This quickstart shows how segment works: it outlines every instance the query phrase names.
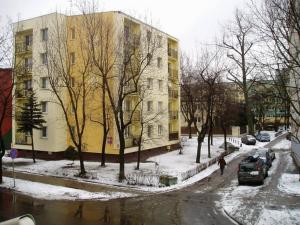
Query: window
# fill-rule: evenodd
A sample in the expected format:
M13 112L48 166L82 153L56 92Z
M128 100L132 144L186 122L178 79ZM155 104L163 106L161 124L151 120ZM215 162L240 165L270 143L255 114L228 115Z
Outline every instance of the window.
M126 100L125 103L125 111L131 111L131 101L130 100Z
M70 83L71 87L75 87L75 78L73 77L70 78Z
M147 111L149 112L153 110L153 102L152 101L148 101L147 104Z
M40 56L41 60L41 62L44 66L45 65L48 63L47 57L47 53L41 53L41 58Z
M150 42L152 34L151 31L148 30L147 33L147 41Z
M75 27L71 28L71 39L75 39L75 28L73 28Z
M70 126L71 135L75 135L75 126Z
M43 138L47 138L47 128L45 125L43 128L42 126L41 133L41 137Z
M152 137L153 130L153 126L151 125L150 124L147 128L147 133L148 137Z
M162 64L162 59L163 58L159 57L157 59L157 67L160 68L161 68Z
M43 101L41 103L41 108L43 113L49 112L48 111L48 106L47 102Z
M162 112L163 110L163 102L159 101L158 104L158 112Z
M127 126L125 130L124 136L126 137L124 138L127 138L131 136L131 126Z
M162 46L162 36L159 35L158 38L158 47L161 48Z
M24 61L26 71L27 70L31 70L32 68L32 58L25 58Z
M147 64L150 65L151 63L152 58L152 54L150 53L148 53L147 56Z
M158 83L159 91L162 91L163 87L162 88L163 84L163 81L162 80L158 80Z
M129 38L129 27L128 26L124 26L124 32L125 40L128 40Z
M32 80L28 80L24 81L25 90L31 90L32 88Z
M158 127L158 135L161 136L163 132L162 133L163 129L161 124L159 124Z
M46 77L42 77L41 80L41 88L46 89L48 86L48 78Z
M48 39L48 28L43 28L45 29L41 29L41 33L42 41L47 41Z
M26 47L29 46L33 45L32 44L32 35L26 35L25 38L25 43Z
M151 78L147 78L147 88L149 89L153 89L153 79Z
M74 107L71 106L71 114L75 114L75 110Z
M73 52L71 53L70 54L70 58L71 64L75 64L75 53Z

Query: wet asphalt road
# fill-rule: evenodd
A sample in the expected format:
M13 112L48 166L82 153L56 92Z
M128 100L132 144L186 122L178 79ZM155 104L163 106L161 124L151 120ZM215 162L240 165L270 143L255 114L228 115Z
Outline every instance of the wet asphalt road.
M237 158L228 165L223 176L217 171L210 176L199 182L191 186L181 190L160 194L141 197L114 200L102 202L100 201L84 201L80 202L62 201L51 201L39 200L11 193L0 189L0 221L24 214L29 213L33 215L39 225L113 225L217 225L223 225L233 224L232 220L227 217L218 203L221 197L219 193L221 190L231 185L232 181L236 178L237 167L241 158ZM277 179L273 185L272 181L265 187L271 189L275 188ZM276 173L281 173L284 166L279 166ZM257 198L253 200L252 205L261 199Z

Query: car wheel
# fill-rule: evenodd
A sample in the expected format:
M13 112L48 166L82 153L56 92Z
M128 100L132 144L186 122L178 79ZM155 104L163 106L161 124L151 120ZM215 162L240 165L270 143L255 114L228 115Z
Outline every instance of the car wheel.
M242 181L238 181L239 186L240 185L243 185L243 182Z
M266 171L266 173L265 177L268 177L268 171Z
M265 184L264 183L264 180L260 180L262 181L258 183L261 185Z

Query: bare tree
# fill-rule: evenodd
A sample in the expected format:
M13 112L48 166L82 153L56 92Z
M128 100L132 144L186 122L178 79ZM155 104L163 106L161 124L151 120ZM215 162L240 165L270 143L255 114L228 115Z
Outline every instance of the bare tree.
M106 81L107 92L113 113L119 139L119 160L120 166L119 177L119 181L125 180L125 167L124 169L125 161L125 133L127 128L132 124L133 118L141 103L141 99L134 101L131 112L124 112L124 106L125 100L137 94L140 82L144 78L152 59L155 55L158 45L157 38L154 34L154 30L149 30L146 32L136 32L133 28L135 22L128 20L128 22L124 27L124 31L118 37L117 41L123 46L117 53L119 55L116 64L115 74L111 74Z
M80 176L84 176L86 172L82 153L84 144L84 136L87 120L89 117L92 101L92 95L94 88L94 79L91 66L92 58L87 50L89 47L86 38L85 30L76 30L77 37L75 46L71 46L68 42L71 38L70 30L66 30L65 20L56 13L56 19L49 29L48 40L44 42L45 44L45 51L47 54L47 76L51 87L51 91L55 97L54 102L59 105L62 110L71 140L77 149L80 162ZM75 17L73 23L80 25L77 27L84 27L85 24L79 18Z
M116 53L120 47L115 41L113 37L117 36L117 31L113 20L105 13L97 13L98 7L94 3L90 4L86 3L79 6L83 16L83 24L85 25L86 39L88 42L88 50L92 60L93 72L97 79L96 91L99 91L99 95L101 99L101 104L96 111L96 118L92 115L91 120L101 125L103 134L101 146L101 166L105 166L105 153L107 139L111 126L113 118L108 98L107 97L107 90L106 85L108 77L112 74L114 69L115 69L117 57Z
M261 40L263 46L259 60L257 60L261 67L264 75L269 79L273 80L274 85L273 87L277 89L278 97L281 98L286 107L290 106L291 111L287 110L286 111L289 115L291 120L295 126L293 126L293 133L297 136L299 131L300 119L300 106L299 83L298 83L300 71L299 69L300 63L299 57L300 47L299 39L300 35L300 19L299 2L293 0L289 1L275 0L264 0L260 6L251 1L250 7L253 15L253 25L257 34Z
M2 159L5 153L4 133L2 131L4 130L4 126L6 122L12 119L12 105L13 91L15 83L14 76L15 78L15 73L13 73L13 66L17 66L14 62L14 57L12 56L13 44L12 40L13 35L12 29L10 25L5 26L0 28L0 67L5 67L9 69L0 70L0 183L2 183Z
M197 120L196 116L197 106L200 104L196 102L197 98L194 94L194 92L197 88L196 83L195 85L193 66L189 57L185 55L183 56L182 54L181 59L181 81L180 85L181 91L181 112L184 118L187 123L189 133L189 137L191 140L192 136L192 129L194 122L194 120Z
M235 20L231 26L229 26L225 32L223 39L223 42L220 46L227 50L227 55L229 59L233 62L233 67L228 70L229 74L228 80L236 83L240 88L243 91L245 104L246 115L250 133L253 134L254 132L253 120L251 112L251 105L249 97L249 91L251 88L255 79L252 73L255 67L255 64L251 62L251 50L253 50L255 42L253 36L253 27L251 23L249 23L248 19L242 11L236 10L235 16Z
M154 137L152 133L153 133L153 129L154 125L156 125L161 126L158 132L163 132L164 128L158 122L162 119L162 115L166 113L167 111L162 105L158 106L161 108L158 108L157 112L148 109L149 106L147 105L148 101L147 100L151 99L152 94L153 96L153 92L152 90L148 88L148 86L147 82L141 82L141 83L138 90L138 96L140 103L139 111L139 115L137 118L133 117L133 123L139 131L138 135L136 136L136 140L138 148L137 155L137 164L136 168L138 171L140 167L141 155L142 147L147 143L154 143L156 139L159 139L159 137Z

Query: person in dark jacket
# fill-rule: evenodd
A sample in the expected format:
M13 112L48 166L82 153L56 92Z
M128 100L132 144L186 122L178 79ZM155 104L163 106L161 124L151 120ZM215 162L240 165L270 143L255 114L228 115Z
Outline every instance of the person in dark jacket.
M224 170L226 163L226 162L223 156L221 156L218 161L218 165L220 166L221 174L222 176L224 171Z

